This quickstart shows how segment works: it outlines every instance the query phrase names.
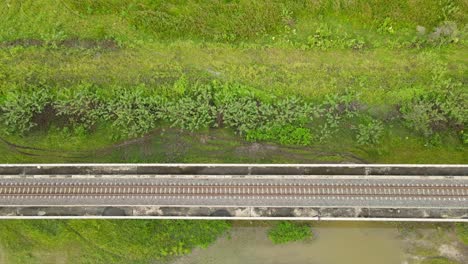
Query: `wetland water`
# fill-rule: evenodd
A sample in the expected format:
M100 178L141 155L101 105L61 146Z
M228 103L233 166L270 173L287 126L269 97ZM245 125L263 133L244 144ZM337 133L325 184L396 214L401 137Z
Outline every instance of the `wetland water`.
M233 227L230 236L221 239L207 249L197 249L191 254L176 260L173 264L259 264L292 264L296 263L305 264L396 264L405 263L404 245L403 240L399 238L398 230L391 225L379 223L341 222L324 222L315 223L313 229L315 237L312 241L291 243L282 245L275 245L270 242L267 236L267 227Z

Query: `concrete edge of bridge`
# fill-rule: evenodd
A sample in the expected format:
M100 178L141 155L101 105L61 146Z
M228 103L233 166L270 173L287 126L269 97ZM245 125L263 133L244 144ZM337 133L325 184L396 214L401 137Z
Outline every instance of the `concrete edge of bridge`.
M353 207L241 207L225 207L181 206L176 207L166 206L76 206L72 207L66 206L2 206L0 210L0 219L99 219L207 219L214 220L218 219L231 220L315 220L338 221L410 221L455 222L468 222L468 208L375 208Z
M316 217L277 217L273 218L269 217L205 217L189 216L185 217L161 216L140 216L136 217L122 216L0 216L0 220L58 220L79 219L83 220L90 219L123 220L224 220L228 221L241 220L264 221L278 221L282 220L295 221L351 221L384 222L443 222L464 223L468 223L468 219L453 218L377 218L357 218L335 217L324 217L320 218Z
M94 174L99 175L129 175L152 174L193 175L417 175L464 176L468 176L468 165L422 164L348 164L0 164L0 175L90 175Z

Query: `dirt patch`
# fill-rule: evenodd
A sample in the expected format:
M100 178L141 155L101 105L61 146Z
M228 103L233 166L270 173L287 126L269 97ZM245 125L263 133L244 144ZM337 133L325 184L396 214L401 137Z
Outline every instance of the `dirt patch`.
M245 146L243 146L236 148L236 153L243 155L251 156L256 155L264 155L274 151L278 151L278 147L273 145L257 143L252 143L252 144Z
M159 128L141 137L125 140L105 147L81 151L73 150L47 149L21 145L10 142L0 137L0 143L4 143L13 151L21 155L48 158L63 158L75 161L87 161L120 155L121 159L129 161L138 160L164 162L181 162L187 157L202 156L207 160L212 159L217 160L230 159L244 161L294 163L370 163L351 153L327 151L322 148L304 147L284 146L268 143L251 143L215 132L205 133L194 133L168 128L164 129Z
M235 153L238 155L250 157L258 157L279 156L286 157L297 162L306 163L321 163L326 162L320 157L336 157L344 161L325 161L328 163L341 163L345 162L350 163L369 163L369 162L351 153L326 151L321 150L308 147L281 146L272 144L262 143L251 143L251 144L235 148Z
M439 254L443 256L447 257L451 259L454 259L460 262L461 263L467 263L468 260L466 255L465 257L460 247L457 247L457 245L451 244L442 244L439 248Z
M19 154L27 156L44 157L52 157L67 158L71 158L75 159L84 158L88 156L86 153L77 151L68 151L48 149L32 147L28 146L24 146L12 143L0 137L0 143L4 143L9 149Z
M58 119L57 113L55 109L52 105L48 104L44 108L42 112L38 113L35 114L32 119L32 123L36 124L37 128L42 130L47 129L50 127L51 123L57 121ZM61 121L63 120L58 120ZM63 122L58 122L61 123Z
M34 259L40 260L41 263L65 264L70 263L70 262L69 258L65 251L51 252L39 251L35 251L37 252L31 252L34 257Z
M412 259L417 261L421 261L425 259L440 258L445 258L453 260L459 263L468 263L468 246L462 244L458 239L454 230L453 225L447 224L425 224L421 226L421 224L402 224L406 227L400 229L400 235L404 240L407 255Z
M36 39L16 39L18 40L7 41L0 43L0 47L14 47L18 46L27 47L42 46L44 45L44 41Z
M60 41L57 41L52 44L54 44L60 47L70 48L91 49L97 49L95 48L110 50L117 50L119 47L118 43L113 40L107 39L103 40L83 39L75 38L71 38ZM0 48L23 47L44 47L51 46L52 42L47 42L42 40L36 39L19 39L15 40L0 42Z
M99 48L111 50L115 50L119 48L118 44L115 41L111 40L100 40L82 39L75 38L71 39L68 39L61 42L60 45L69 48L77 48L88 49Z

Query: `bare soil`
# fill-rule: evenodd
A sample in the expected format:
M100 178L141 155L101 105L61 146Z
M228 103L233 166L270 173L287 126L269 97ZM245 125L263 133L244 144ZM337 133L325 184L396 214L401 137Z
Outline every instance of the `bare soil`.
M89 49L96 49L96 48L108 50L115 50L119 49L118 43L113 40L109 39L100 40L84 39L74 38L70 38L60 41L56 41L54 44L60 47L70 48ZM52 44L45 41L37 39L17 39L9 41L0 42L0 48L23 47L42 47L49 46Z

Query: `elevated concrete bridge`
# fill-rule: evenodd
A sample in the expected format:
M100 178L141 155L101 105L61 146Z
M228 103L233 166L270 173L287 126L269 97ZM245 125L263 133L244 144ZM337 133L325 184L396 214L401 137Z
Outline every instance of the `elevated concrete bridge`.
M273 219L354 220L447 221L468 221L468 165L358 165L342 164L338 165L260 164L43 164L0 164L0 218L184 218L233 219Z

